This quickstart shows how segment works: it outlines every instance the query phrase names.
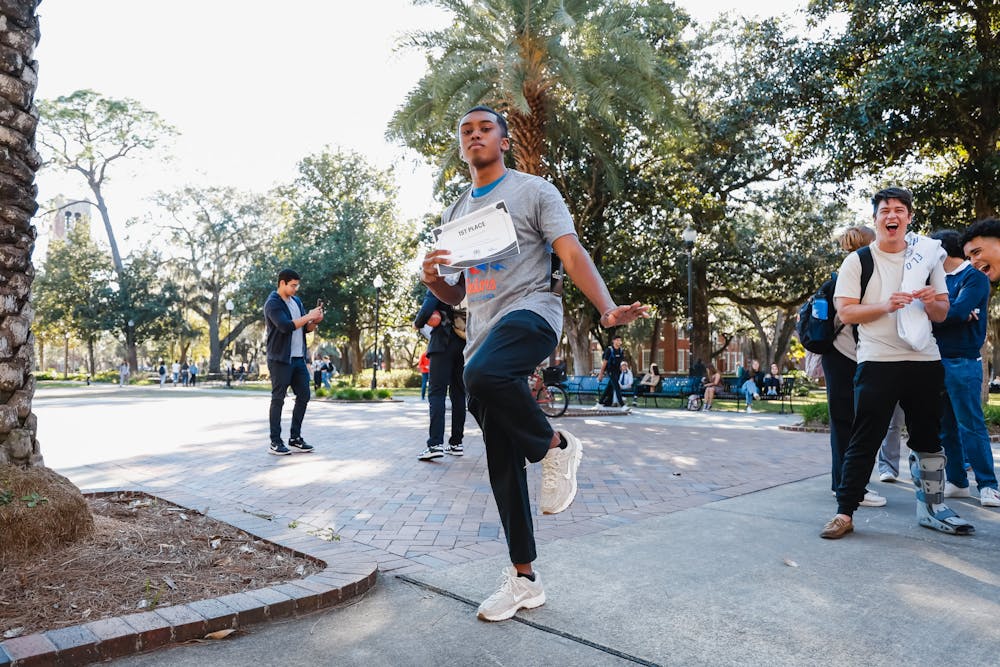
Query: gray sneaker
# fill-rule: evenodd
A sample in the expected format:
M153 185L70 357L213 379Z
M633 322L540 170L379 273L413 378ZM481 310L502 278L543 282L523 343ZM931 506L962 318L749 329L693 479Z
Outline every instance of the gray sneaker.
M464 448L462 444L458 444L456 445L449 445L445 451L450 455L457 456L464 456Z
M511 566L505 568L502 572L503 579L499 589L479 606L477 614L478 618L488 621L499 621L511 618L521 608L535 608L544 604L546 599L538 571L534 572L535 580L533 581L525 577L518 577L516 569Z
M443 457L444 453L441 446L428 446L418 457L419 460L427 461Z
M539 503L542 514L554 514L564 511L572 502L577 492L577 473L582 457L582 446L580 440L566 431L558 430L567 444L565 449L557 447L550 449L542 461L542 485Z

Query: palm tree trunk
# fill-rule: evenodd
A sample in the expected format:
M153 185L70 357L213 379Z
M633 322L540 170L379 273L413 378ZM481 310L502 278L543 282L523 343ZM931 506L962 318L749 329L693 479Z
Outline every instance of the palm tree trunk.
M0 290L4 304L0 314L0 395L8 397L0 409L0 464L11 463L25 467L44 464L37 440L37 420L31 409L34 388L33 363L34 358L33 311L29 298L34 271L30 260L36 232L30 222L37 209L35 175L42 162L34 146L38 117L33 101L37 83L37 63L32 56L39 37L39 27L36 12L39 0L22 0L18 2L0 3L0 18L6 26L0 37L3 47L0 67L0 215L4 225L0 236L0 263L4 268L5 279Z

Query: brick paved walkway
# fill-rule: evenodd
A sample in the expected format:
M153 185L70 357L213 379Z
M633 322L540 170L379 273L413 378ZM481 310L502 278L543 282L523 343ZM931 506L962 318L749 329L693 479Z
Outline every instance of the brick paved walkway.
M45 461L85 489L140 486L153 492L170 490L198 500L198 506L270 516L282 525L298 522L294 530L304 533L333 527L343 545L376 559L382 572L406 573L503 554L506 548L489 486L481 436L471 417L467 422L465 457L447 457L431 463L416 460L426 438L426 405L418 401L373 405L312 401L303 433L318 451L277 458L266 453L267 395L208 390L182 391L134 389L87 398L39 394L36 404ZM778 423L794 423L798 418L730 413L691 413L669 410L639 410L629 416L564 418L555 422L581 437L584 448L577 499L566 513L536 518L536 536L540 543L577 536L826 473L829 467L828 435L779 431ZM536 490L540 483L540 466L531 465L528 476Z

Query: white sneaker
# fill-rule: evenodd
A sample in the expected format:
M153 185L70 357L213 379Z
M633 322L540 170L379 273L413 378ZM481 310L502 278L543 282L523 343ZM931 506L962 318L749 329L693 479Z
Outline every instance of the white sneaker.
M521 608L535 608L545 603L546 599L538 571L534 572L535 582L525 577L518 577L516 569L511 565L502 571L503 579L499 589L479 606L477 615L480 619L488 621L499 621L511 618Z
M884 472L880 474L879 479L881 482L892 483L897 482L898 480L897 476L890 472Z
M582 446L580 440L566 431L558 430L568 445L565 449L557 447L550 449L542 461L542 484L539 503L542 514L554 514L564 511L572 502L577 492L577 472L582 456Z
M747 406L746 411L746 413L752 413L754 412L751 406Z
M1000 492L998 489L990 487L984 487L980 492L980 501L982 506L987 507L1000 507Z
M860 503L861 506L870 507L878 507L885 506L887 502L886 498L872 491L866 491L863 499Z
M966 498L971 497L971 492L969 487L959 487L951 483L946 481L943 495L947 498Z

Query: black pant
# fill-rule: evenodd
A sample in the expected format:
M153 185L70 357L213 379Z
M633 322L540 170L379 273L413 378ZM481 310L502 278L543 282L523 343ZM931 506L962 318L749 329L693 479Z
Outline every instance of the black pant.
M271 379L272 391L269 415L271 443L281 441L281 415L285 398L288 388L292 388L295 398L290 429L290 439L301 437L301 426L310 396L309 381L309 372L302 357L293 357L290 364L268 359L267 363Z
M438 446L443 445L445 421L445 397L450 393L452 411L450 445L459 445L463 441L466 412L466 393L463 378L465 341L457 335L451 334L446 350L429 354L430 365L428 395L430 419L428 446Z
M527 378L552 351L557 343L555 333L542 317L530 311L520 310L509 313L500 319L466 365L464 376L469 398L469 409L481 427L486 448L488 469L492 489L506 537L512 563L531 563L537 556L533 532L533 520L528 493L525 461L538 462L547 454L553 435L553 430L527 385Z
M608 371L608 382L599 402L606 406L610 406L617 402L620 405L624 405L625 401L620 385L619 380L620 374Z
M313 379L314 389L319 389L322 385L322 371L318 370L313 370Z
M838 513L851 516L863 498L880 445L886 433L897 402L903 410L909 435L908 447L915 452L930 453L942 451L939 438L942 398L944 390L944 370L940 361L869 362L858 364L854 382L854 420L851 437L844 459L841 483L837 490Z
M834 492L840 487L844 458L850 442L852 425L854 420L854 378L857 368L856 362L834 349L822 356L822 366L825 379L830 423L830 439L832 466L831 471L831 487Z

